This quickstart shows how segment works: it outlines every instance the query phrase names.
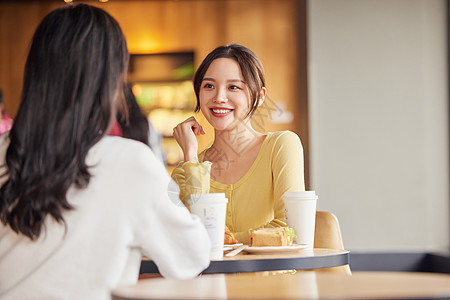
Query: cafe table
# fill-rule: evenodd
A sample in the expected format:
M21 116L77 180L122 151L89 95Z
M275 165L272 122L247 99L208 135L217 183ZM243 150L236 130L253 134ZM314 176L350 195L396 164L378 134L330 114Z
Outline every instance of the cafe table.
M450 299L450 275L439 273L397 272L353 272L351 276L347 274L310 271L302 271L291 274L283 274L271 275L271 272L226 274L209 274L188 280L175 280L159 278L140 280L136 285L120 287L112 292L112 300L149 299L236 299Z
M349 251L345 250L333 249L313 248L315 249L302 249L296 252L255 254L249 254L243 251L238 255L230 257L224 256L222 260L212 260L209 267L201 273L203 274L222 273L231 273L254 272L268 271L287 270L306 270L326 268L340 266L349 264ZM153 261L144 258L141 263L140 274L159 274L158 268Z

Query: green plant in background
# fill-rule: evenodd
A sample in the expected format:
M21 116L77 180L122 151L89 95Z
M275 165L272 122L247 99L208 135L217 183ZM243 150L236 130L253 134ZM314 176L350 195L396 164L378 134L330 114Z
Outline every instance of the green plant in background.
M194 64L193 62L189 62L179 67L174 70L174 78L178 80L188 79L192 79L194 75L195 69Z

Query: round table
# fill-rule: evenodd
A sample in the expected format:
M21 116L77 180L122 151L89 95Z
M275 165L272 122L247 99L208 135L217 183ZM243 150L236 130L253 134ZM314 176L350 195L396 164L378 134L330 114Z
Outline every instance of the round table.
M296 269L294 270L305 270L325 268L347 265L349 262L349 251L336 249L324 249L317 248L313 249L303 249L297 252L288 253L266 254L245 254L243 251L241 254L231 257L224 256L222 260L213 260L208 268L202 272L203 274L220 273L230 273L251 272L270 271ZM157 267L152 260L142 260L140 274L159 274Z
M262 273L218 274L203 275L197 278L189 280L170 280L161 278L140 280L136 285L118 288L112 292L112 300L137 299L285 299L450 299L450 275L438 273L394 272L355 272L351 275L310 271L290 274L266 275Z

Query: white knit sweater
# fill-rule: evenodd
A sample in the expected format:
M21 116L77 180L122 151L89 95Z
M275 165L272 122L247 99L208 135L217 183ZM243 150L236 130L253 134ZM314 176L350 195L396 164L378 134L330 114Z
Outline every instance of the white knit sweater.
M64 213L66 227L47 218L46 229L37 241L32 241L24 236L15 234L11 229L0 223L0 299L109 299L111 290L119 285L136 283L138 277L141 255L144 254L155 262L163 276L182 279L194 277L209 265L210 242L206 231L198 218L190 214L186 208L170 200L168 194L168 185L172 184L165 168L148 147L141 143L118 137L105 137L90 150L87 160L92 176L88 188L80 190L74 187L69 188L67 196L74 209ZM0 139L0 165L3 165L8 141L7 135L2 135Z

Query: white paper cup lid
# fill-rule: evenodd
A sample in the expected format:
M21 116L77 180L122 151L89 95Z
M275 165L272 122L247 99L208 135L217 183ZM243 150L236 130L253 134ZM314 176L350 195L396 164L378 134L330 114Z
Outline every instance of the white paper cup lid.
M190 205L197 203L228 203L228 199L225 197L225 193L208 193L206 194L191 194L190 200L188 202L189 206Z
M283 195L283 199L286 200L294 200L313 199L317 200L319 198L318 197L315 192L316 191L288 191Z

